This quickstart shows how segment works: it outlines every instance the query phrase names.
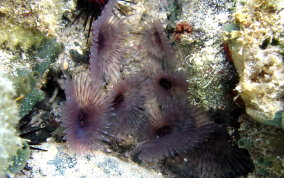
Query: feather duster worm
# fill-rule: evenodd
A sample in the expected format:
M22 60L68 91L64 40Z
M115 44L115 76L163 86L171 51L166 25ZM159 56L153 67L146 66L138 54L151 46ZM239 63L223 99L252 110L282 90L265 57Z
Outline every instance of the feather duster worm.
M254 167L252 160L249 158L249 154L247 150L238 148L236 146L232 146L228 141L228 136L224 127L217 127L216 131L208 141L201 146L192 151L187 153L185 157L189 160L179 165L179 169L174 165L170 165L171 168L174 169L177 174L182 177L192 177L215 178L225 177L236 178L242 176L246 176L248 173L253 171Z
M79 153L83 153L89 151L100 149L102 145L101 142L103 140L107 140L106 134L108 129L109 125L107 120L110 108L110 104L100 89L94 86L88 75L80 75L75 78L72 84L68 84L68 93L66 102L62 110L62 124L65 129L66 137L67 142L75 152Z
M142 32L142 37L141 41L142 45L146 51L147 54L150 59L150 61L153 60L157 62L161 65L163 69L167 70L172 69L175 67L176 59L174 52L170 44L167 39L164 29L160 21L159 20L155 20L147 23L144 32Z
M88 39L90 34L92 22L98 18L101 14L105 6L108 2L110 0L78 0L77 3L77 10L78 8L80 12L79 13L76 17L72 24L78 20L83 14L84 16L85 14L86 18L84 22L84 31L86 28L89 21L88 35Z
M126 26L123 21L113 16L111 11L113 3L108 2L111 4L107 4L105 9L100 17L94 22L93 27L93 43L90 49L91 54L90 55L91 75L94 80L107 81L105 82L113 81L117 80L120 76L120 66L122 58L123 50L124 50L123 46L123 42L126 37Z
M197 147L207 139L214 130L213 124L208 121L208 123L201 126L202 127L197 127L195 123L195 118L200 117L208 117L204 113L192 106L189 106L187 102L181 99L177 100L169 99L166 104L160 107L155 103L150 103L149 113L150 115L149 119L146 123L142 125L137 134L137 138L141 145L140 145L136 151L138 153L141 160L151 161L152 160L159 160L166 157L174 156L181 153L191 150Z
M145 90L144 86L146 81L142 78L137 76L131 76L126 79L119 82L114 86L111 96L111 100L114 113L115 113L114 124L112 127L113 134L120 138L134 132L142 122L145 115L145 103L147 90Z
M180 95L188 94L187 93L188 87L188 83L186 82L186 78L184 73L180 72L162 72L160 71L150 76L151 80L152 88L153 86L153 91L158 97L162 102L169 97L172 97L177 94Z

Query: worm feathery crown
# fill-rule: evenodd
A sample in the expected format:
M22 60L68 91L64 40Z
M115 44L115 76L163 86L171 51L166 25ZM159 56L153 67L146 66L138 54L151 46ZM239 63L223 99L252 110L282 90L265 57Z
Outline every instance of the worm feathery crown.
M75 152L82 153L89 151L100 149L102 145L101 140L108 140L105 134L107 131L109 126L107 121L110 105L100 88L94 86L94 84L87 75L83 75L76 76L73 81L70 80L73 89L68 92L73 91L73 94L68 97L64 106L62 110L62 123L65 128L66 138L71 147Z

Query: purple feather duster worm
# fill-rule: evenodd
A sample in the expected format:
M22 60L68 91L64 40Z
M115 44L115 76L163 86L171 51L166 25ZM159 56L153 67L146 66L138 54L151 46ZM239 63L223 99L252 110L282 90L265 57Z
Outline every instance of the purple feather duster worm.
M102 145L101 142L103 140L107 140L106 132L107 132L109 125L107 120L110 112L110 104L100 88L96 87L89 77L88 75L83 74L76 77L73 81L69 80L66 89L67 100L62 110L62 124L65 129L66 136L65 137L68 143L75 152L79 153L83 153L89 151L100 149Z
M149 119L146 123L142 125L137 134L137 138L141 145L140 145L136 151L139 153L139 158L146 161L159 160L166 157L174 156L177 154L183 153L193 149L197 147L207 139L214 130L213 125L208 119L207 115L194 107L189 105L185 100L181 99L169 99L163 106L159 106L156 102L149 104L149 111L150 115ZM199 118L206 117L208 122L200 127L197 127L195 119L195 118Z
M144 32L142 32L142 37L141 42L146 51L147 54L150 59L150 61L153 60L156 62L160 63L163 69L169 70L175 67L176 59L174 52L168 40L164 31L164 29L161 23L158 19L152 21L147 23Z
M189 152L184 155L188 161L180 164L178 169L176 165L170 165L169 167L173 168L177 172L179 176L184 177L195 177L214 178L225 177L236 178L242 176L246 176L248 173L253 171L254 167L252 160L249 158L249 154L247 150L238 148L230 144L228 140L228 135L224 127L216 127L215 132L208 141L203 144L199 147L194 150Z
M146 80L140 76L133 75L129 77L124 80L119 81L118 83L114 85L110 99L112 103L113 111L115 115L112 128L113 134L118 138L124 137L128 134L133 133L142 122L145 115L145 103L147 91L145 88L145 84Z
M124 50L123 43L126 37L126 26L122 20L112 15L112 9L114 5L114 1L110 1L105 7L103 11L101 16L94 22L93 27L93 43L90 49L91 55L90 53L91 76L96 82L97 80L105 82L116 81L120 76L120 67L122 59L123 51Z
M183 95L187 94L188 87L188 83L186 82L186 78L184 73L182 72L165 72L161 71L151 75L150 77L151 79L151 84L153 88L153 91L158 97L162 102L169 97L172 97L177 94L179 95Z

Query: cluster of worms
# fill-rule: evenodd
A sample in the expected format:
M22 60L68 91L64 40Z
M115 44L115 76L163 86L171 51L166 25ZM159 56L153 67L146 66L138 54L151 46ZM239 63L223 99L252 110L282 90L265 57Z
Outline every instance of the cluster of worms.
M65 87L66 101L62 109L62 125L65 129L65 140L76 153L86 153L107 148L112 140L119 142L131 138L135 141L135 147L129 152L143 162L159 162L169 158L184 157L183 167L177 168L183 173L179 174L185 177L234 177L245 175L253 169L253 165L246 151L231 145L227 139L226 128L213 122L205 111L190 104L188 98L186 77L184 71L176 71L176 65L178 61L164 31L162 24L156 19L146 23L139 42L142 47L147 59L147 66L138 73L132 74L126 77L121 76L121 65L123 61L124 40L127 36L126 32L128 28L124 21L113 15L112 9L115 5L116 0L96 0L101 3L105 3L102 11L92 24L92 44L90 48L90 64L89 71L76 75L72 79L68 78ZM155 65L157 70L148 71Z

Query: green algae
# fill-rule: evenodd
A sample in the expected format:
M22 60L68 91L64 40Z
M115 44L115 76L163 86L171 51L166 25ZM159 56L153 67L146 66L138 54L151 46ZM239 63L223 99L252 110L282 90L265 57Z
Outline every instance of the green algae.
M269 176L269 172L268 169L272 167L273 163L270 158L266 156L267 157L260 157L256 160L255 164L258 168L257 170L257 174L263 176Z
M37 47L41 44L42 40L46 37L43 34L36 30L33 30L27 29L21 26L11 23L4 23L0 28L0 44L4 44L8 49L14 50L18 48L18 47L23 50L26 51L31 47Z
M241 148L248 149L252 147L252 143L250 139L245 137L242 137L242 138L238 140L238 144L239 148Z
M37 51L38 51L38 57L43 60L41 62L36 64L33 68L33 71L37 71L38 73L42 75L43 74L48 70L51 64L55 62L55 60L62 51L63 51L64 47L62 43L58 43L56 40L52 39L50 40L44 40L40 47Z
M30 148L27 142L23 142L23 143L22 147L18 148L16 155L13 157L12 162L9 167L8 170L12 173L18 173L22 170L23 170L26 165L28 160L29 160L30 154Z
M0 20L1 24L0 29L0 44L12 50L19 48L25 51L29 49L34 46L36 48L40 45L42 40L48 37L54 37L58 35L59 30L61 27L61 23L62 15L65 13L75 9L75 2L73 1L53 0L52 2L45 0L36 0L31 1L21 0L2 0L0 3Z
M273 125L272 126L260 124L255 121L251 120L245 116L241 116L240 119L241 123L239 131L241 137L238 143L239 147L246 148L250 154L252 159L254 160L255 168L254 174L258 177L283 177L284 175L284 142L283 143L284 137L284 131L278 128ZM280 111L275 115L282 115L284 112Z
M20 101L20 106L19 113L20 117L21 117L25 116L28 112L32 110L33 106L38 102L43 100L45 97L45 96L44 92L38 89L32 89L32 91L28 94L26 95L24 99Z
M19 96L26 95L31 92L32 88L35 86L38 74L36 72L32 72L26 69L17 69L17 75L13 77L14 85L15 90L16 88L17 96Z
M238 25L231 23L229 24L224 24L223 27L223 31L227 32L238 31L240 30L240 27Z
M22 117L32 110L33 106L38 102L42 101L45 97L45 95L43 91L41 91L39 86L41 86L40 82L44 79L44 74L48 71L50 67L55 61L58 56L63 50L64 48L62 44L57 42L53 39L49 40L44 40L41 45L37 50L37 55L41 60L40 62L36 63L31 72L30 72L26 70L19 70L18 73L18 80L14 81L17 82L14 86L18 86L19 93L21 93L25 95L23 100L20 101L20 108L19 112L21 118ZM23 87L26 86L26 88Z
M52 63L53 62L55 62L55 60L62 51L63 51L64 47L62 43L58 43L55 39L46 39L48 40L44 40L40 47L36 50L38 51L38 55L37 56L42 59L48 60Z
M190 99L194 102L192 103L203 107L207 110L212 109L216 110L217 109L227 109L232 107L232 96L229 95L236 82L236 72L233 67L233 66L228 63L224 63L224 65L215 62L209 61L204 61L201 66L198 62L200 61L192 61L187 62L188 68L187 67L188 78L190 95Z
M282 111L279 111L275 113L275 118L274 116L273 120L269 120L262 122L265 124L274 126L278 128L282 128L282 122L283 118L282 118L284 111L284 110L280 110Z
M169 21L173 24L175 24L175 22L179 17L181 15L182 9L182 2L174 0L167 0L168 4L168 9L169 13L167 18L168 18Z

